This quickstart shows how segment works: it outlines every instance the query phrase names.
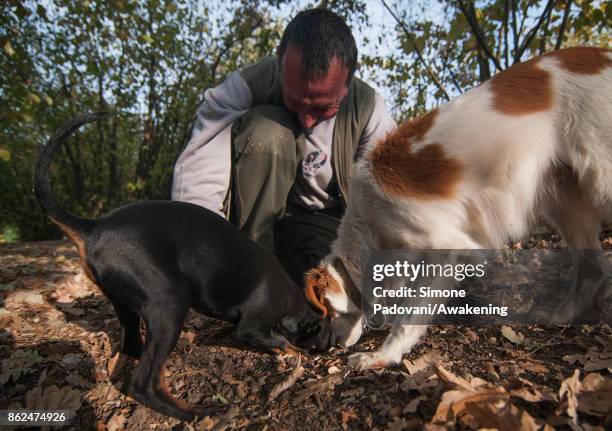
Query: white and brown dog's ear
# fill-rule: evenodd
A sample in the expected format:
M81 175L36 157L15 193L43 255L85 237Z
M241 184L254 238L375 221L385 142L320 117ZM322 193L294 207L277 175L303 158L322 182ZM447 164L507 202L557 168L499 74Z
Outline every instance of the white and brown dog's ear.
M325 292L327 291L331 277L326 265L320 265L306 272L305 279L305 291L307 299L317 310L321 312L323 318L327 317L329 313L325 296Z
M353 301L358 308L362 300L357 300L349 295L350 291L358 292L341 258L337 257L329 264L322 264L308 271L305 276L305 291L308 301L320 312L324 318L328 316L331 308L345 312L350 308L348 301Z

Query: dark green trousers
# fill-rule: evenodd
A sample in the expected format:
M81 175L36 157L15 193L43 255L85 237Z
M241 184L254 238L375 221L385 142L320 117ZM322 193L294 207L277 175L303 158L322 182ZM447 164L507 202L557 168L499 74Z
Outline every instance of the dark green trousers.
M273 105L256 106L234 123L232 130L232 171L229 219L250 238L261 245L274 251L289 274L298 284L302 285L304 272L317 265L322 258L329 253L331 242L335 239L340 216L339 211L309 211L295 204L288 204L288 197L294 183L300 160L298 155L305 144L305 137L301 126L295 116L282 107Z

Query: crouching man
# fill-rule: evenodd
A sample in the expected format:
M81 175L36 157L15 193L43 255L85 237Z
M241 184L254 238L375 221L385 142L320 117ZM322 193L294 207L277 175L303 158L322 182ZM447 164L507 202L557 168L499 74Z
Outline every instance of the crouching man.
M292 278L301 285L304 272L318 263L329 251L346 204L351 166L364 146L383 137L396 126L386 109L383 99L368 85L354 76L358 53L351 31L342 18L324 9L310 9L298 13L286 27L276 54L228 75L222 84L205 92L190 139L176 163L172 191L172 199L199 204L216 212L240 228L248 237L276 253Z

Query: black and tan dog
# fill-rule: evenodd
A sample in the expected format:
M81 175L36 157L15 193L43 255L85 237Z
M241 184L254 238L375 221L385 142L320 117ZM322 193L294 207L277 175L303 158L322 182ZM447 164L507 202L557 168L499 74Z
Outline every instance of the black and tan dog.
M48 175L49 165L62 142L81 126L100 119L104 114L100 113L78 117L59 129L44 148L35 173L35 194L48 215L77 246L85 272L99 287L115 308L122 330L120 351L140 360L127 386L127 391L138 401L158 411L188 421L198 414L198 408L172 397L168 392L163 377L164 363L177 342L188 310L192 308L208 316L237 323L234 336L249 343L271 349L285 351L294 343L305 349L326 349L329 339L329 330L308 304L302 291L285 272L273 254L249 240L235 227L212 212L194 204L170 201L141 202L122 207L99 219L93 220L78 217L60 208L51 193ZM141 318L146 328L144 344L139 333Z

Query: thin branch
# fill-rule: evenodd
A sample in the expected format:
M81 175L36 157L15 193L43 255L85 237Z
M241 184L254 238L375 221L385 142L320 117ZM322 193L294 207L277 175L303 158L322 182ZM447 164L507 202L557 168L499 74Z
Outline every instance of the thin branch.
M555 46L555 50L559 50L561 46L563 41L569 15L571 7L573 1L571 0L567 0L566 3L566 8L565 8L561 24L560 26L556 44Z
M471 0L467 8L465 4L462 0L458 0L457 2L461 11L467 20L474 35L475 35L479 45L482 49L486 57L492 61L498 71L504 70L497 58L492 52L485 39L484 33L477 20L473 3Z
M415 42L414 46L417 56L422 63L425 67L428 74L435 84L437 88L441 91L443 95L446 100L450 100L450 97L448 93L441 82L424 57L421 51ZM403 22L397 16L384 0L380 0L383 5L395 20L408 38L414 39Z
M513 51L515 52L518 47L519 43L519 39L517 27L517 8L516 10L517 2L519 0L510 0L512 3L512 24L513 40L513 44L514 48Z
M215 77L217 69L224 55L234 46L238 43L240 43L252 37L256 29L260 27L263 23L264 18L263 16L259 16L258 20L253 24L249 33L237 39L230 35L226 38L224 45L225 45L219 52L210 68L210 73L213 81L215 81Z
M550 8L550 9L543 27L542 36L540 42L540 55L543 54L546 50L546 46L547 34L552 15L552 12L553 8Z
M448 71L450 75L451 81L460 94L462 94L463 90L457 79L457 78L450 65L448 50L445 54L443 61L444 67L444 69L448 70ZM450 50L451 50L455 47L451 45Z
M503 29L504 31L504 61L506 69L509 65L509 55L508 57L509 50L508 33L508 29L509 11L510 5L509 0L505 0L504 3Z
M529 16L528 12L529 8L533 5L534 1L540 1L538 0L529 0L527 1L523 1L523 6L521 7L520 0L518 4L521 10L522 14L518 31L519 41L526 27ZM521 45L517 44L516 49Z
M549 0L543 12L535 25L528 33L525 37L517 53L515 53L514 60L515 63L519 62L523 54L539 30L542 24L545 20L554 5L554 0Z

